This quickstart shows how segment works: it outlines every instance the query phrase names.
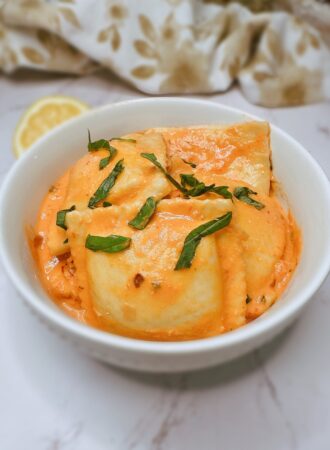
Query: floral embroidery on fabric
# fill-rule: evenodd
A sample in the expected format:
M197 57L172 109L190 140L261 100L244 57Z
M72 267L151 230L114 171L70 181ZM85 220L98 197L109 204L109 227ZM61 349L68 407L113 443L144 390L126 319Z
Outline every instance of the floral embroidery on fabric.
M234 81L238 82L244 94L251 102L271 107L303 104L330 98L330 53L316 29L286 12L275 12L275 0L259 1L238 0L234 3L229 0L98 0L97 4L92 0L79 1L75 0L6 0L2 6L0 20L0 69L8 73L20 67L32 67L36 69L81 74L93 70L100 65L104 65L142 91L153 94L221 92L229 88Z

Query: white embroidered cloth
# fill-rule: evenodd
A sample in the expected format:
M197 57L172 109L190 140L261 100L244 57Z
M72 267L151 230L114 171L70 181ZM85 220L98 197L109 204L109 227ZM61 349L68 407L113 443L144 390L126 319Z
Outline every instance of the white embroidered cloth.
M237 80L244 94L251 102L270 107L308 103L330 98L330 51L321 39L318 31L285 12L279 12L255 14L239 4L231 3L224 7L221 0L33 0L0 0L0 67L6 74L20 67L80 74L93 70L100 65L108 68L143 92L154 94L193 93L208 93L227 90Z

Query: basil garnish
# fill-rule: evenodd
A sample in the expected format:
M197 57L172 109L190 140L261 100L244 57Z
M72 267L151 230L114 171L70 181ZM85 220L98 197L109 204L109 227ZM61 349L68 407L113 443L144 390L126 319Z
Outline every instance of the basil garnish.
M65 223L66 215L67 213L72 211L75 210L75 204L68 209L61 210L57 212L56 221L56 225L64 229L65 230L67 230L67 227Z
M108 151L109 150L110 154L109 156L102 159L99 164L99 169L101 170L105 168L117 153L117 149L108 143L108 145L109 146L105 147ZM120 138L111 138L110 141L116 140L119 141L125 142L136 143L136 140L132 139ZM105 141L103 140L99 140L101 141L96 141L98 142Z
M193 174L180 174L181 183L184 187L187 185L194 187L200 183L195 177Z
M99 169L102 170L107 166L117 153L117 149L114 147L110 145L109 146L109 152L110 152L109 156L101 159L99 163Z
M112 206L112 203L107 201L104 201L102 205L104 207L108 207Z
M115 253L123 250L129 247L131 242L130 238L118 235L111 235L103 237L104 236L98 236L88 235L85 242L85 246L86 248L95 252L100 251L108 253Z
M142 157L147 159L158 168L173 185L180 191L185 195L186 195L186 189L177 182L163 167L159 162L156 157L155 154L151 153L141 153Z
M149 197L144 204L134 219L127 223L131 226L139 230L140 230L144 229L147 225L154 213L155 212L157 203L154 197Z
M215 185L214 184L207 186L202 182L196 179L194 175L190 174L180 174L181 181L181 185L186 189L186 193L186 195L193 197L195 197L203 194L213 189ZM191 189L187 190L186 187L187 185L191 187Z
M97 151L101 149L105 149L109 150L110 146L109 141L105 139L100 139L96 141L92 142L91 139L90 130L88 130L88 151L91 152Z
M101 149L105 149L105 150L109 151L109 156L104 158L100 160L99 167L100 170L104 169L109 163L117 153L117 149L115 147L111 146L108 140L102 139L92 142L91 139L90 132L88 129L88 151L91 152L97 151Z
M119 174L123 171L124 167L123 163L123 159L119 161L118 161L113 169L110 174L106 177L90 199L88 205L89 208L95 208L96 204L100 201L106 198L109 192L114 185Z
M228 190L228 186L215 186L215 184L209 185L205 185L205 183L200 181L192 174L180 174L181 184L176 181L163 167L159 162L156 157L153 153L141 153L141 156L147 159L155 165L175 187L184 194L185 197L196 197L206 193L207 192L212 192L222 196L225 198L232 198L232 194ZM187 189L188 185L191 189Z
M192 167L192 168L196 168L198 166L194 163L191 163L191 162L184 160L186 159L181 158L184 163Z
M193 188L186 191L186 195L194 197L204 194L207 192L212 192L220 195L225 198L232 198L232 194L228 190L228 186L215 186L215 184L209 185L205 185L205 183L201 182L192 174L180 174L181 182L182 186L186 187L188 185Z
M174 269L178 270L191 267L192 261L195 255L196 250L202 238L215 232L229 225L232 218L232 212L228 212L222 216L208 222L199 226L193 230L186 236L182 250L179 258Z
M102 170L108 165L111 159L111 156L107 156L109 157L102 158L99 163L99 169Z
M234 190L234 195L237 199L250 205L255 207L255 208L259 210L264 209L265 205L249 197L249 195L257 195L257 193L246 187L236 187Z
M212 188L211 191L212 192L222 196L223 197L227 199L231 199L232 197L232 193L228 190L228 186L216 186Z
M246 297L246 304L249 304L252 300L250 296L248 294Z

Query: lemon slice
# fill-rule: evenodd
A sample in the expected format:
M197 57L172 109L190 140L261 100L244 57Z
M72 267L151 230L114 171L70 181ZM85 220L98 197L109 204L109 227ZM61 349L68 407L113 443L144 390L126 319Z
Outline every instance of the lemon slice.
M72 97L66 96L56 95L41 98L32 104L22 116L15 131L13 139L13 152L18 159L33 143L50 130L71 118L80 114L89 109L88 105Z

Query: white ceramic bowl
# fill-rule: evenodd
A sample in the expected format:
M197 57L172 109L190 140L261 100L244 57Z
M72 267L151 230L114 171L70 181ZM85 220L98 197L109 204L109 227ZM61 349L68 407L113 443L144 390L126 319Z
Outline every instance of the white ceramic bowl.
M65 315L48 297L39 283L27 246L23 225L34 223L40 203L48 188L66 169L86 152L87 128L91 130L93 138L120 135L136 130L158 126L178 126L202 124L230 123L257 118L234 109L206 101L178 98L151 98L112 104L92 111L67 123L47 135L39 141L15 164L3 184L0 201L0 249L5 269L13 284L31 309L53 329L92 356L115 365L132 369L159 372L185 371L214 365L242 355L269 340L290 324L325 279L330 267L330 190L328 180L319 166L302 146L284 132L273 126L271 136L275 177L280 181L289 197L291 208L302 231L303 239L303 249L300 263L290 285L280 300L257 320L235 331L216 337L186 342L170 343L141 341L105 333L84 325Z

